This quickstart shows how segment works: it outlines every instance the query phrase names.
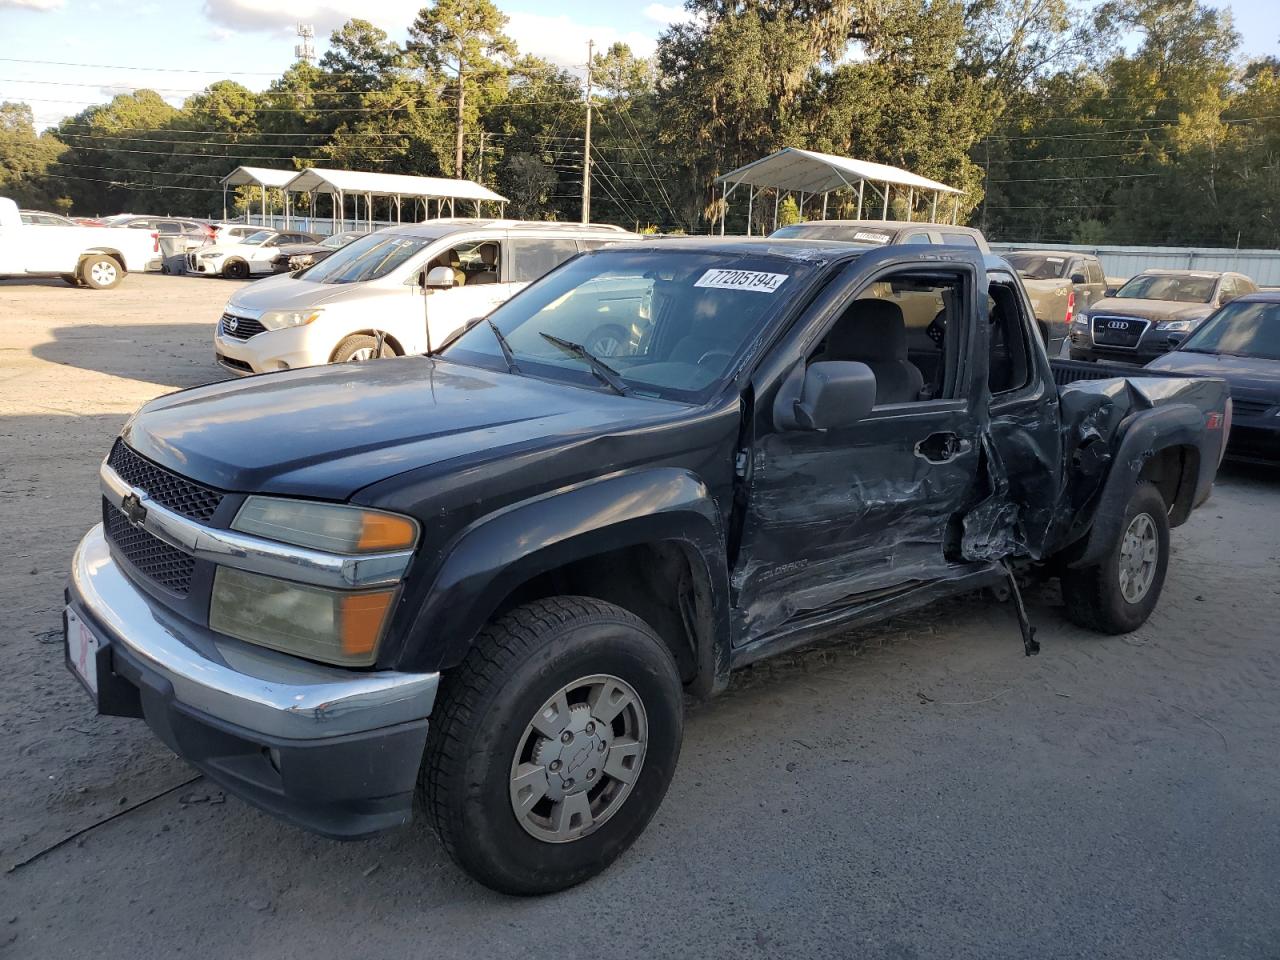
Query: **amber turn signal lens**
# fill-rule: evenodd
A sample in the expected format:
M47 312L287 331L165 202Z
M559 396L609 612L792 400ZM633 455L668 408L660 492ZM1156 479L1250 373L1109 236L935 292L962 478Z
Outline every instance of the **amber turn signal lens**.
M359 658L370 656L375 652L395 591L347 595L340 599L341 642L343 654L348 657Z
M417 533L415 524L411 520L390 514L370 512L363 512L360 536L357 545L358 552L368 552L411 548L415 542Z

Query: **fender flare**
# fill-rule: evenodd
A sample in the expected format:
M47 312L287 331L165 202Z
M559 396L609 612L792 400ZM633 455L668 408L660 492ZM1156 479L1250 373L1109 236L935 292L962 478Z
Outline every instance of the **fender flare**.
M1200 409L1190 404L1174 404L1169 406L1143 410L1131 415L1123 426L1118 448L1112 459L1112 467L1097 500L1093 521L1083 552L1070 563L1070 567L1085 567L1097 563L1120 535L1120 528L1129 499L1145 465L1156 454L1171 447L1192 446L1204 456L1205 416Z
M730 643L729 586L722 519L706 484L692 472L673 468L647 468L613 474L507 506L470 524L447 547L404 639L420 638L405 669L443 669L460 663L476 636L503 601L528 580L577 560L626 547L664 542L681 544L696 582L705 590L710 607L696 631L697 693L705 696L722 689L728 680Z

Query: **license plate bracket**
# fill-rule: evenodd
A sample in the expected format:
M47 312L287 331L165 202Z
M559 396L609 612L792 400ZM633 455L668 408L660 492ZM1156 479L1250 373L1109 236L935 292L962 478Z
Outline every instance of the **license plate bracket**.
M67 661L72 671L96 701L99 695L98 658L105 644L88 624L78 616L73 608L69 606L65 609L64 622L64 633Z

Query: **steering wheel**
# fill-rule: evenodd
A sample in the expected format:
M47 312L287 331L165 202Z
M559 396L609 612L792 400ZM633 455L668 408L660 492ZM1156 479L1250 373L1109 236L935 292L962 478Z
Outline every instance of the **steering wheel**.
M703 353L696 361L696 365L700 366L710 358L718 356L723 357L727 359L731 359L733 355L730 351L714 349Z

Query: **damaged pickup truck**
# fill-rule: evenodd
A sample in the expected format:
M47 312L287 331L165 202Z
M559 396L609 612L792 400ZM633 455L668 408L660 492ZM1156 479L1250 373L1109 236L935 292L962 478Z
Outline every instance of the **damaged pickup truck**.
M453 859L487 886L520 895L557 890L599 873L638 837L663 800L681 749L683 693L706 697L724 688L732 670L788 648L964 590L1016 582L1015 574L1037 570L1061 577L1069 617L1106 634L1136 629L1158 601L1169 555L1169 532L1208 496L1228 431L1227 389L1219 379L1111 377L1097 365L1050 364L1018 277L1004 261L961 248L702 238L610 247L576 256L430 355L308 369L185 390L146 404L127 424L101 468L102 518L76 550L66 605L67 659L104 714L141 717L176 752L224 788L292 823L335 838L354 838L406 823L417 798ZM604 357L582 347L603 324L621 331ZM1028 654L1037 643L1021 617Z

